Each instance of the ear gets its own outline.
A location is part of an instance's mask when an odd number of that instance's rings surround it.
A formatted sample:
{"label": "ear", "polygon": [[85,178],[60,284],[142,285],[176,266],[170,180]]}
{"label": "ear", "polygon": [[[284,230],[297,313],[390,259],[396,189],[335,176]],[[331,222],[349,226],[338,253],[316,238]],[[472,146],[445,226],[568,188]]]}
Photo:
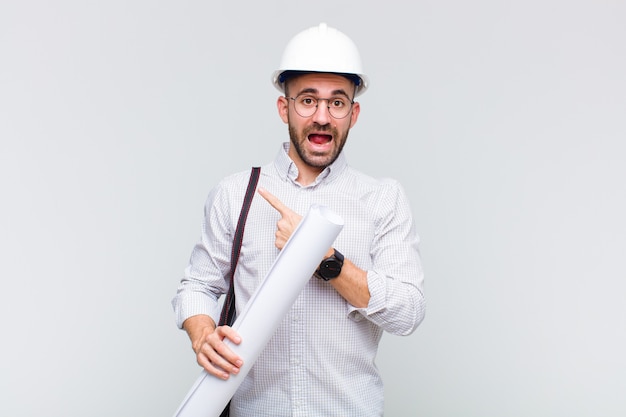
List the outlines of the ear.
{"label": "ear", "polygon": [[285,124],[288,124],[288,117],[289,99],[283,96],[279,96],[277,100],[277,106],[278,114]]}
{"label": "ear", "polygon": [[350,128],[351,128],[356,124],[358,117],[360,113],[360,105],[358,102],[354,102],[352,110],[350,124]]}

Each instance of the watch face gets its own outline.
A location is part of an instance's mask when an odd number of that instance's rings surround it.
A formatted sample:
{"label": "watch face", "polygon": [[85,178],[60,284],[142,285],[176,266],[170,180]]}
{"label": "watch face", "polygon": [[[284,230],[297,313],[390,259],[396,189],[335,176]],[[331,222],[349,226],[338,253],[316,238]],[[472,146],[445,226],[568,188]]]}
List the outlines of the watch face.
{"label": "watch face", "polygon": [[322,279],[326,281],[333,279],[339,276],[341,272],[344,260],[344,256],[338,251],[334,248],[334,254],[330,257],[322,261],[318,269],[315,273],[315,276]]}
{"label": "watch face", "polygon": [[334,259],[328,259],[323,262],[319,269],[319,273],[323,278],[330,279],[335,278],[339,275],[341,271],[342,265],[338,260]]}

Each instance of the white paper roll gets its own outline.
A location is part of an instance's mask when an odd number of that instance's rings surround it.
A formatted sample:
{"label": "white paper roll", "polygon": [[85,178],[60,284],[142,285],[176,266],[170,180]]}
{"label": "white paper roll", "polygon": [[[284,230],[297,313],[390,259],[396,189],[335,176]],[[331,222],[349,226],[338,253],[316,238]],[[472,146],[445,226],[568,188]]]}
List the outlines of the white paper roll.
{"label": "white paper roll", "polygon": [[226,382],[203,371],[192,387],[176,412],[175,417],[218,417],[237,389],[310,278],[325,254],[333,243],[343,227],[343,219],[325,206],[312,205],[275,260],[268,273],[232,326],[240,335],[243,341],[239,346],[226,341],[230,348],[242,358],[244,363],[238,375],[231,375]]}

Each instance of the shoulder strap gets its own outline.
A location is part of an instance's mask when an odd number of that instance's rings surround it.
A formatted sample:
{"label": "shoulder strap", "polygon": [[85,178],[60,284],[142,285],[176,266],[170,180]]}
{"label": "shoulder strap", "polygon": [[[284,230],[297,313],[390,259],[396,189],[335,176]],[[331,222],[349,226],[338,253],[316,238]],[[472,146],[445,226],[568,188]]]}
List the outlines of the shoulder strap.
{"label": "shoulder strap", "polygon": [[247,189],[235,232],[231,253],[230,271],[228,278],[230,283],[228,292],[224,301],[218,325],[230,325],[234,322],[236,314],[235,313],[234,275],[240,252],[244,233],[245,224],[250,207],[256,188],[260,174],[260,167],[253,167],[251,173]]}

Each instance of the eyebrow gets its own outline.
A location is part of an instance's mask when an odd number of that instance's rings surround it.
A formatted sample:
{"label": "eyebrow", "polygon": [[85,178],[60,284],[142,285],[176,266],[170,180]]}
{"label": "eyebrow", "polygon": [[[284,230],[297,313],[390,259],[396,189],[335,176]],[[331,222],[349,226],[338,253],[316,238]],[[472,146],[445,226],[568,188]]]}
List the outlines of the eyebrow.
{"label": "eyebrow", "polygon": [[[296,95],[306,94],[305,93],[309,94],[313,94],[317,95],[319,92],[317,89],[313,88],[306,88],[302,90]],[[349,95],[343,89],[340,89],[332,91],[331,96],[332,97],[333,96],[342,95],[349,99],[350,99]]]}

